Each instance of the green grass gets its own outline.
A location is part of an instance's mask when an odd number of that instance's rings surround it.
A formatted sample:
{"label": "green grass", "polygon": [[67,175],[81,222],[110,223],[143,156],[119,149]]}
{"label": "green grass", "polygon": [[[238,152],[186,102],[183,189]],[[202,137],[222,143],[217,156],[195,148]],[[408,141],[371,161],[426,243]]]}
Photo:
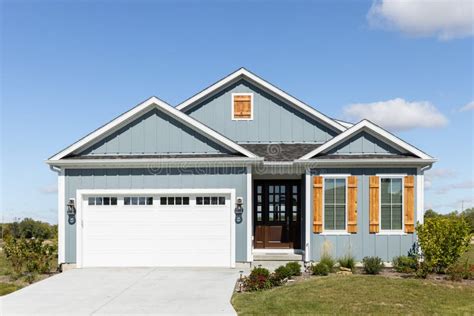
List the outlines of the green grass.
{"label": "green grass", "polygon": [[0,296],[2,296],[10,293],[15,291],[19,289],[20,287],[14,284],[8,283],[0,283]]}
{"label": "green grass", "polygon": [[265,291],[249,293],[238,293],[233,296],[232,303],[239,315],[250,314],[277,314],[281,315],[294,314],[433,314],[474,314],[474,286],[454,283],[427,281],[418,279],[399,279],[380,276],[355,275],[351,276],[339,276],[333,275],[328,277],[321,277]]}

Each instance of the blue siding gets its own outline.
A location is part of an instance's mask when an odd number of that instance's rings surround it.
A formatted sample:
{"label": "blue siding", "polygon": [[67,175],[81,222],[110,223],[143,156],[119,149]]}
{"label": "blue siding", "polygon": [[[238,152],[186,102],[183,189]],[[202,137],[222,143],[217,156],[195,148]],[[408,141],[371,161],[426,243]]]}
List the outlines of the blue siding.
{"label": "blue siding", "polygon": [[[225,89],[221,92],[186,111],[187,114],[210,127],[229,138],[235,141],[243,143],[253,143],[257,142],[270,143],[276,143],[307,142],[311,143],[320,142],[324,142],[332,138],[338,134],[322,124],[304,115],[289,105],[282,102],[260,89],[244,80],[242,80]],[[231,116],[232,114],[232,93],[254,93],[254,101],[253,120],[247,121],[233,121]]]}
{"label": "blue siding", "polygon": [[228,150],[218,145],[166,114],[155,108],[149,111],[133,121],[82,152],[82,155],[129,154],[159,154],[194,153],[229,153]]}
{"label": "blue siding", "polygon": [[[142,169],[72,169],[66,170],[66,201],[76,197],[76,191],[79,189],[150,189],[173,188],[188,189],[199,188],[226,188],[235,189],[237,196],[246,197],[246,168],[230,167],[228,168],[202,169],[182,168],[178,169],[172,168],[166,168],[158,170]],[[67,221],[67,215],[66,218],[65,228],[66,262],[71,263],[76,262],[76,225],[70,225]],[[236,261],[246,261],[246,243],[247,239],[246,220],[246,216],[243,216],[243,222],[236,225]]]}
{"label": "blue siding", "polygon": [[[416,175],[416,169],[412,168],[371,168],[335,169],[312,170],[312,175],[331,174],[350,174],[358,176],[358,230],[356,234],[337,236],[327,236],[311,233],[311,260],[319,261],[323,249],[330,248],[332,255],[337,258],[350,253],[359,261],[366,256],[378,256],[385,261],[392,261],[393,257],[407,254],[412,247],[416,239],[416,234],[396,235],[391,236],[371,234],[369,232],[369,176],[383,173],[392,174],[401,173],[411,175]],[[415,187],[415,198],[416,196],[416,185]],[[313,215],[311,211],[311,219]],[[310,209],[313,210],[313,205]]]}
{"label": "blue siding", "polygon": [[347,140],[335,147],[328,151],[328,154],[400,154],[400,151],[392,147],[381,140],[368,133],[364,131],[353,136]]}

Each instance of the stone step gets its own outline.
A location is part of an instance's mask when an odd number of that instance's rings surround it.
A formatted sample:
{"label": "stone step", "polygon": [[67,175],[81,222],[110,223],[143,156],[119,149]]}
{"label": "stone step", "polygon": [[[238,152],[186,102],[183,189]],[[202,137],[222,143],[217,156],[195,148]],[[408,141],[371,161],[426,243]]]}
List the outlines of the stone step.
{"label": "stone step", "polygon": [[257,261],[287,261],[285,262],[294,261],[303,261],[303,255],[301,254],[289,253],[284,253],[270,252],[268,253],[255,253],[253,254],[254,262]]}

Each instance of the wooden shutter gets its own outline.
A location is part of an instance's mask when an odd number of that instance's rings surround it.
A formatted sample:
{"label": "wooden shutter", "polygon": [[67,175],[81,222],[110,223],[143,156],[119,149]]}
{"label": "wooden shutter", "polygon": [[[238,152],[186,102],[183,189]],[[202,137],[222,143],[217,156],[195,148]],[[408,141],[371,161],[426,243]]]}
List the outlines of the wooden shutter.
{"label": "wooden shutter", "polygon": [[313,233],[322,233],[322,225],[323,203],[323,177],[319,176],[314,176],[313,179]]}
{"label": "wooden shutter", "polygon": [[234,95],[233,98],[233,102],[234,102],[233,106],[234,112],[234,118],[241,119],[250,119],[251,115],[252,95]]}
{"label": "wooden shutter", "polygon": [[379,176],[370,176],[369,181],[369,233],[379,233],[379,198],[380,194],[379,185]]}
{"label": "wooden shutter", "polygon": [[408,233],[415,233],[414,210],[414,176],[404,176],[404,200],[405,232]]}
{"label": "wooden shutter", "polygon": [[349,233],[357,233],[357,180],[358,180],[357,176],[349,176],[348,179],[348,202],[347,200],[348,206],[348,224],[347,228]]}

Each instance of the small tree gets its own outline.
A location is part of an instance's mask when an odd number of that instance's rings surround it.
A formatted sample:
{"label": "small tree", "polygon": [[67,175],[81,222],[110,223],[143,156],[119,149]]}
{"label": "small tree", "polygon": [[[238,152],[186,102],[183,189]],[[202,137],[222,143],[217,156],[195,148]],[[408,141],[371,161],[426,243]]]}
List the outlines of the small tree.
{"label": "small tree", "polygon": [[471,238],[470,227],[464,218],[456,216],[441,217],[440,216],[425,219],[425,223],[417,226],[418,237],[423,256],[426,262],[438,272],[444,272],[447,267],[457,261],[462,254],[467,250]]}

